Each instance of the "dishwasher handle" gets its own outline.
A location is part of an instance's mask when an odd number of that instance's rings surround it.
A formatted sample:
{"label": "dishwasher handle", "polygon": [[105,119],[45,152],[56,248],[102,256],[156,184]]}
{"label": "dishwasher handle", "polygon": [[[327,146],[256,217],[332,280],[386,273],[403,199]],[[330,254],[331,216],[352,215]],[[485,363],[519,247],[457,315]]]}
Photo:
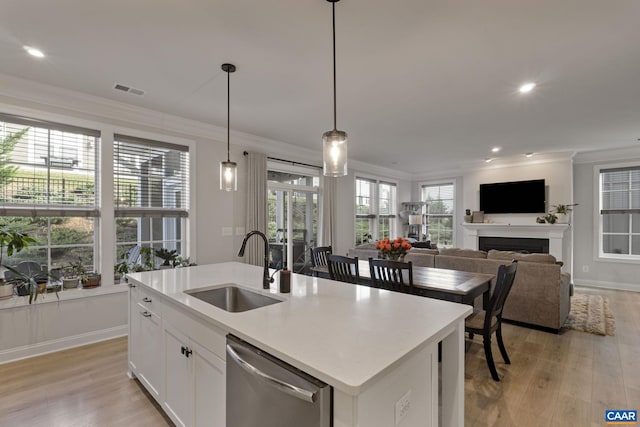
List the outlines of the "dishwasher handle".
{"label": "dishwasher handle", "polygon": [[315,403],[317,392],[306,390],[273,377],[263,372],[240,357],[231,345],[227,344],[226,348],[229,355],[247,372],[261,379],[273,387],[278,389],[283,392],[302,400],[311,403]]}

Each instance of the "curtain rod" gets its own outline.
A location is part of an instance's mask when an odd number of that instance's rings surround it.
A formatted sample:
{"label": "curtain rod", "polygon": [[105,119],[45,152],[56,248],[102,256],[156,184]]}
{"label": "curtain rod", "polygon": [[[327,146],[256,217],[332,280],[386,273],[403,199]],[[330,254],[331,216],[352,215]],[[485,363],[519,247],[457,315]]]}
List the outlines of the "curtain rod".
{"label": "curtain rod", "polygon": [[[323,169],[321,168],[323,167],[319,166],[305,163],[288,160],[272,157],[267,156],[267,159],[270,160],[278,161],[286,163],[290,163],[292,165],[300,165],[319,169]],[[249,154],[246,150],[245,152],[244,150],[243,155],[246,156]]]}

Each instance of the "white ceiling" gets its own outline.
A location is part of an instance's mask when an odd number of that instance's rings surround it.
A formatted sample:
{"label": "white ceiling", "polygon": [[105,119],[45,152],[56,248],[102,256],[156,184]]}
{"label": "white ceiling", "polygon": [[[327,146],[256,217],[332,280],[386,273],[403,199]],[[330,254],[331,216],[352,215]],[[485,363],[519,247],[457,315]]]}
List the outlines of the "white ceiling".
{"label": "white ceiling", "polygon": [[[349,158],[414,173],[447,168],[492,157],[491,146],[504,147],[498,157],[515,157],[528,152],[551,153],[640,146],[640,2],[636,0],[515,0],[455,1],[411,0],[343,0],[336,4],[338,60],[338,128],[349,132]],[[239,70],[231,76],[232,129],[319,150],[323,132],[332,128],[331,5],[324,0],[56,0],[2,0],[0,7],[0,72],[221,126],[226,126],[226,76],[219,66],[226,61],[236,64]],[[142,98],[112,90],[116,82],[146,91]],[[48,56],[40,61],[23,52],[23,44],[41,48]],[[516,90],[526,80],[539,84],[534,93],[524,96]]]}

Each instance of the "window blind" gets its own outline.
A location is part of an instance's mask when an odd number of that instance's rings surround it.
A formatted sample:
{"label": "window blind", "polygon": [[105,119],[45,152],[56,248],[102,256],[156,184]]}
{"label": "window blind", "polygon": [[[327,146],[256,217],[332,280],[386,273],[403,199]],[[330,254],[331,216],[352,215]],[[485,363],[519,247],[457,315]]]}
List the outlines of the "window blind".
{"label": "window blind", "polygon": [[635,214],[640,213],[640,166],[628,167],[605,169],[600,170],[601,190],[601,214]]}
{"label": "window blind", "polygon": [[180,145],[116,134],[114,138],[114,195],[115,217],[187,217],[189,208],[189,156],[188,147]]}
{"label": "window blind", "polygon": [[4,216],[58,217],[63,216],[98,216],[99,212],[97,208],[98,182],[96,178],[98,172],[97,157],[99,139],[100,135],[99,131],[57,123],[0,113],[0,214]]}

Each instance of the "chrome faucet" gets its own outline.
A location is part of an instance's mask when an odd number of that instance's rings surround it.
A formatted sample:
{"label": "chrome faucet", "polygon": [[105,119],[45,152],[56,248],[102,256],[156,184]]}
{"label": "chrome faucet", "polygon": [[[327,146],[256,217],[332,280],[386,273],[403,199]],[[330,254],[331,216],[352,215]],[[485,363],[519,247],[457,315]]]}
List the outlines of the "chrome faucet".
{"label": "chrome faucet", "polygon": [[244,256],[247,241],[251,236],[255,235],[259,235],[263,239],[264,243],[264,261],[263,284],[263,289],[269,289],[273,279],[269,277],[269,271],[268,267],[269,263],[269,245],[268,240],[265,234],[257,230],[253,230],[246,234],[243,240],[242,245],[238,254],[238,258]]}

